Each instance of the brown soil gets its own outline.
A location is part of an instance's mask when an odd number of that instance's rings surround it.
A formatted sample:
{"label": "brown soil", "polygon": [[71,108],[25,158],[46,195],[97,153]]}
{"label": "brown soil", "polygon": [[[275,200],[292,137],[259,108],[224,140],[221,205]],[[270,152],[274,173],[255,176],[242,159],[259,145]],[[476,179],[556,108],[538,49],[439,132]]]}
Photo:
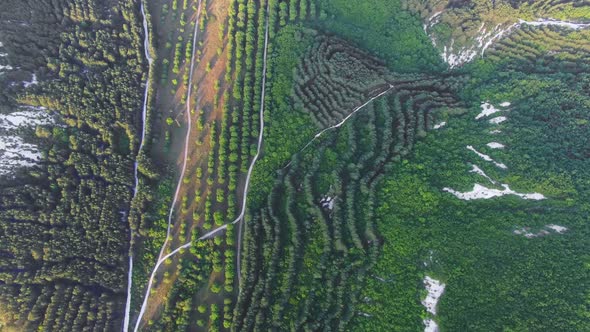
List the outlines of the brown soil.
{"label": "brown soil", "polygon": [[[229,0],[208,1],[206,12],[203,7],[202,17],[206,17],[205,31],[199,31],[197,50],[195,57],[195,71],[193,75],[193,87],[191,119],[192,123],[191,135],[189,139],[187,164],[185,175],[190,181],[181,185],[170,239],[166,253],[189,241],[193,232],[198,232],[201,224],[207,192],[214,194],[217,188],[215,184],[210,187],[205,180],[212,175],[207,174],[207,163],[210,150],[210,125],[215,122],[219,131],[222,117],[223,95],[226,88],[224,79],[227,57],[225,50],[228,41],[225,35],[223,40],[219,39],[220,23],[226,20]],[[154,143],[154,158],[176,164],[179,176],[183,161],[185,138],[187,128],[186,113],[186,106],[183,102],[183,97],[186,93],[186,88],[182,83],[182,78],[185,71],[190,69],[190,62],[186,61],[182,66],[179,74],[172,73],[172,64],[174,56],[174,46],[168,49],[164,48],[170,31],[174,31],[172,42],[176,41],[177,35],[182,35],[185,44],[192,36],[194,26],[189,22],[196,22],[196,14],[189,5],[184,33],[179,33],[179,19],[182,8],[178,8],[177,18],[173,19],[171,4],[168,0],[169,12],[167,17],[163,22],[158,19],[162,14],[162,8],[160,4],[150,8],[158,45],[158,65],[162,65],[161,59],[167,58],[170,62],[169,80],[164,84],[158,80],[156,96],[156,110],[160,115],[161,120],[155,124],[154,132],[161,132],[161,139]],[[150,321],[157,321],[178,274],[177,264],[182,255],[177,255],[171,259],[171,264],[162,264],[154,281],[154,285],[143,320],[144,324]],[[222,308],[223,298],[209,292],[208,286],[197,293],[207,303],[209,298],[215,303],[219,302]],[[202,130],[197,127],[200,108],[206,110]],[[215,95],[214,83],[218,79],[220,88],[217,93],[219,97],[217,108],[213,107]],[[165,147],[164,134],[169,130],[171,134],[171,143],[168,151]],[[182,199],[185,195],[188,199],[186,213],[182,213]],[[212,274],[210,284],[216,279],[218,283],[223,284],[222,276]],[[201,196],[200,203],[195,203],[195,191],[198,187]],[[196,179],[196,171],[199,166],[203,172],[202,180]],[[165,121],[168,116],[177,121],[169,127]],[[181,237],[179,226],[185,222],[185,236]],[[192,220],[193,210],[201,217],[197,220]],[[168,282],[164,283],[162,278],[167,271],[169,275]],[[171,84],[172,79],[177,79],[179,83],[176,87]],[[224,51],[218,57],[217,50],[220,46]],[[210,71],[205,70],[210,63]]]}

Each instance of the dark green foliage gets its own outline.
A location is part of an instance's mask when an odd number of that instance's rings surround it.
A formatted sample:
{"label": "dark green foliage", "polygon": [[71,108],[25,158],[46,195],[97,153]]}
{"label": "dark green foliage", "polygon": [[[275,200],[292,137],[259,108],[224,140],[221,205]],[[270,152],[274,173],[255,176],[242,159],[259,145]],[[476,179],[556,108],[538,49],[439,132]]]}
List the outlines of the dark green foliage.
{"label": "dark green foliage", "polygon": [[[443,80],[420,76],[388,77],[384,68],[373,65],[373,71],[365,70],[359,53],[342,41],[321,37],[324,47],[313,45],[308,55],[314,61],[304,59],[296,75],[301,78],[303,70],[313,73],[331,72],[317,68],[336,59],[345,59],[352,78],[359,74],[362,83],[364,71],[375,76],[368,81],[378,81],[387,88],[389,82],[396,87],[390,93],[366,106],[363,112],[333,134],[329,133],[293,159],[291,164],[279,171],[279,178],[270,194],[262,204],[256,201],[253,206],[262,206],[248,223],[244,244],[242,279],[243,285],[235,312],[234,323],[236,329],[245,330],[290,329],[343,330],[355,313],[353,304],[358,300],[361,283],[377,257],[379,244],[374,227],[373,187],[386,169],[409,150],[417,138],[431,126],[432,112],[442,108],[457,107],[455,79]],[[342,107],[324,108],[337,114],[330,125],[343,118],[365,100],[383,90],[367,88],[366,96],[361,93]],[[321,98],[300,99],[298,110],[319,116],[315,105]],[[342,91],[360,89],[335,75],[321,77],[324,82],[340,84]],[[337,88],[320,90],[325,84],[317,83],[317,88],[298,80],[302,88],[317,89],[326,95],[325,99],[334,99],[338,92]],[[261,159],[262,164],[280,162],[275,155],[271,154]],[[283,88],[280,84],[270,90],[271,95],[280,95]],[[278,144],[279,135],[267,139],[267,144]],[[333,203],[325,202],[328,197],[335,198]],[[317,121],[318,132],[324,123]],[[372,60],[362,57],[367,64]],[[277,72],[289,69],[277,68]]]}
{"label": "dark green foliage", "polygon": [[[18,326],[26,330],[40,329],[61,331],[98,330],[118,330],[121,325],[125,296],[130,230],[128,218],[133,181],[133,165],[140,133],[139,117],[142,107],[145,66],[142,39],[141,19],[136,1],[121,1],[115,7],[96,1],[4,1],[0,7],[0,37],[9,54],[9,61],[21,70],[39,73],[40,85],[25,92],[15,88],[5,89],[16,76],[4,75],[1,82],[3,94],[23,104],[44,106],[58,113],[64,125],[54,130],[41,144],[47,152],[47,159],[35,177],[24,175],[15,181],[4,179],[0,193],[0,250],[1,254],[0,302],[3,324]],[[145,190],[138,202],[138,208],[150,196]],[[152,167],[143,162],[145,173],[153,174]],[[139,227],[140,218],[134,215],[130,220],[136,220],[134,228]]]}
{"label": "dark green foliage", "polygon": [[439,56],[426,35],[422,32],[422,23],[419,18],[402,9],[401,1],[370,0],[359,2],[344,0],[318,0],[322,13],[319,26],[324,29],[350,41],[372,53],[385,61],[389,67],[397,72],[436,72],[444,69]]}

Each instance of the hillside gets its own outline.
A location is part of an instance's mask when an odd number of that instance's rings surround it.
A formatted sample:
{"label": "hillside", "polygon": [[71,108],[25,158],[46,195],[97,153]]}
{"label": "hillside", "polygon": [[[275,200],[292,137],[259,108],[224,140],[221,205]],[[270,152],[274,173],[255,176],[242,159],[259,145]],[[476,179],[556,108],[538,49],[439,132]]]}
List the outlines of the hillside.
{"label": "hillside", "polygon": [[364,0],[193,0],[137,1],[55,0],[3,1],[0,8],[0,331],[590,331],[589,269],[590,153],[590,1],[448,0]]}

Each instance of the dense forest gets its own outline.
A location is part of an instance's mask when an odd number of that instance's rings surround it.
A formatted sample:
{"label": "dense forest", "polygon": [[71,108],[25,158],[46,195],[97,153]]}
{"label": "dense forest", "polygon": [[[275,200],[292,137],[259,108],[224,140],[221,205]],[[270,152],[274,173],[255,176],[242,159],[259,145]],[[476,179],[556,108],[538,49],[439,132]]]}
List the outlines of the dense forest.
{"label": "dense forest", "polygon": [[[163,1],[5,0],[0,6],[0,331],[128,331],[285,331],[589,331],[589,215],[590,9],[589,1],[423,0],[169,0]],[[434,282],[442,287],[434,304],[428,304]]]}
{"label": "dense forest", "polygon": [[[143,75],[145,71],[139,10],[134,2],[55,1],[3,1],[0,5],[0,40],[7,55],[5,59],[13,69],[1,76],[3,113],[22,106],[43,107],[57,116],[60,124],[53,126],[39,126],[23,133],[27,141],[36,142],[42,147],[44,159],[39,165],[18,171],[16,176],[3,178],[0,196],[0,250],[1,254],[0,301],[0,326],[22,330],[72,331],[77,330],[116,330],[120,328],[125,297],[126,273],[130,226],[127,218],[133,186],[133,160],[138,145],[139,119],[141,108]],[[33,73],[40,82],[27,88],[17,83]]]}
{"label": "dense forest", "polygon": [[[391,91],[369,103],[347,123],[314,140],[314,136],[375,96],[348,85],[366,82],[364,64],[346,59],[332,36],[327,41],[316,32],[295,24],[280,30],[275,41],[268,106],[273,112],[268,118],[265,155],[258,166],[244,242],[242,285],[233,323],[237,329],[403,331],[421,330],[425,319],[435,319],[442,330],[461,331],[513,330],[582,331],[588,329],[587,308],[588,271],[583,248],[588,247],[587,208],[582,197],[587,190],[583,166],[587,159],[587,79],[588,31],[549,26],[521,26],[487,49],[485,56],[447,74],[439,73],[444,65],[428,56],[398,58],[410,44],[414,53],[431,54],[433,48],[416,37],[385,44],[390,34],[379,30],[381,22],[373,13],[389,13],[385,2],[371,0],[360,5],[328,0],[318,8],[323,19],[309,27],[327,31],[381,56],[392,72],[427,71],[432,76],[383,74],[384,69],[371,67],[371,75],[377,75],[393,86]],[[466,193],[483,180],[494,189],[508,183],[515,193],[543,193],[547,199],[536,202],[513,197],[465,202],[441,189],[450,187]],[[424,275],[434,276],[448,285],[439,305],[437,317],[427,313],[421,303],[425,296]],[[487,101],[510,105],[508,115],[496,119],[498,123],[473,120]],[[464,146],[482,146],[485,157],[492,155],[508,165],[508,172],[476,161],[478,156]],[[394,20],[408,22],[398,36],[421,26],[409,13],[399,13]],[[539,15],[558,12],[557,7],[545,6]],[[350,46],[347,58],[359,51]],[[577,17],[586,10],[575,5]],[[329,65],[338,60],[337,71]],[[481,173],[470,172],[474,164]],[[380,38],[365,38],[373,33]],[[353,74],[343,79],[334,76]]]}

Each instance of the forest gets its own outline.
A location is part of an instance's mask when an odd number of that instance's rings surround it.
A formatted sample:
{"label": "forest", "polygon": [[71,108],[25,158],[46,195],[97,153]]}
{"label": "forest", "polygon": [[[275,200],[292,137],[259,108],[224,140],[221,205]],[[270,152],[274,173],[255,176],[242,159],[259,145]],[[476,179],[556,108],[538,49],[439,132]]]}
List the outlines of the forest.
{"label": "forest", "polygon": [[[590,70],[590,4],[586,1],[498,1],[193,0],[139,1],[53,0],[5,1],[0,4],[0,331],[269,331],[497,331],[590,331],[588,237]],[[444,285],[432,309],[425,304],[432,295],[426,279]]]}
{"label": "forest", "polygon": [[[0,37],[10,65],[16,69],[1,76],[3,111],[25,106],[42,107],[54,113],[59,120],[59,126],[39,126],[23,133],[27,141],[38,143],[43,149],[44,161],[34,168],[17,170],[16,176],[3,178],[0,196],[0,250],[1,254],[0,301],[0,326],[22,330],[89,330],[102,331],[119,329],[121,320],[121,307],[125,302],[126,265],[131,225],[128,220],[133,183],[133,162],[138,143],[143,78],[146,65],[143,53],[139,13],[133,1],[122,1],[116,7],[93,1],[5,1],[1,4]],[[41,83],[28,87],[10,84],[34,73]]]}

